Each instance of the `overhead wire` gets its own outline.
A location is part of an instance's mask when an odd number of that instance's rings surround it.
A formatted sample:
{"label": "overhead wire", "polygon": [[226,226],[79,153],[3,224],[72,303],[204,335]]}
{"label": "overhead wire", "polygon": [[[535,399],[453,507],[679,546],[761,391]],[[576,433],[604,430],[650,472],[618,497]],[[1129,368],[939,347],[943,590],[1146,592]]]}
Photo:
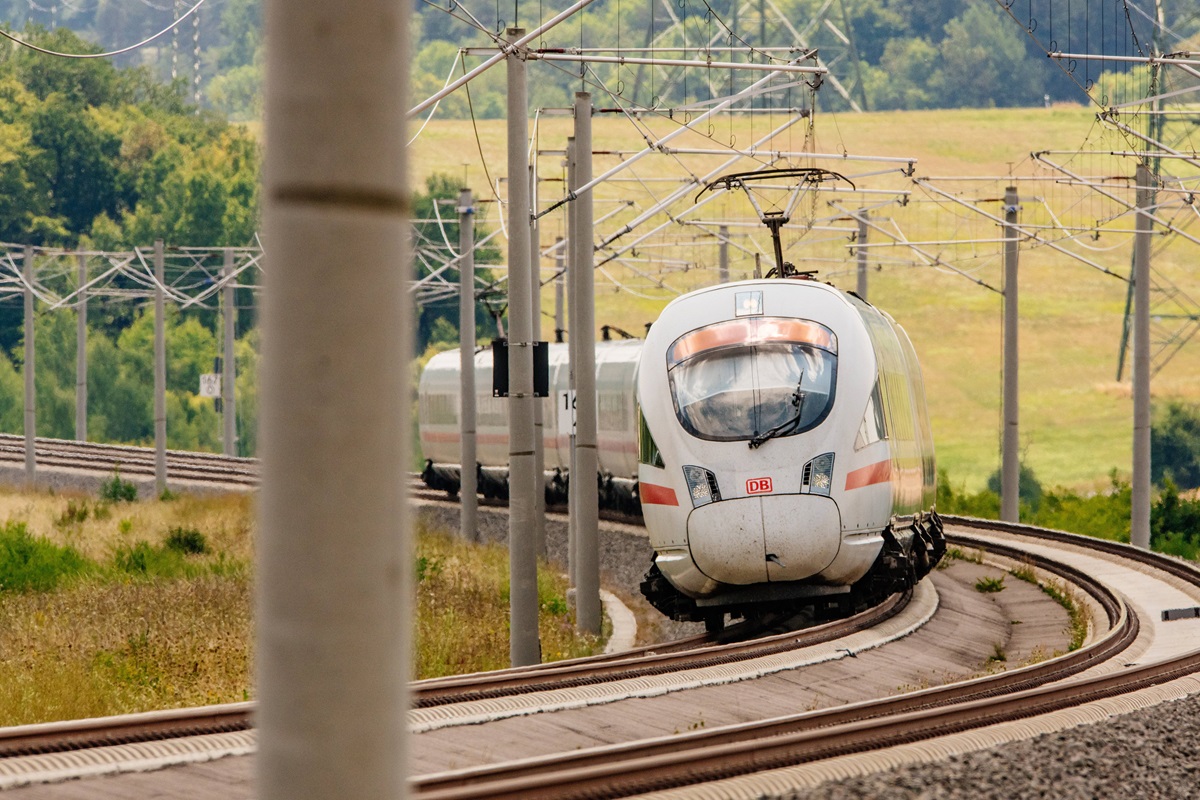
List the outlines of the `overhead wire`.
{"label": "overhead wire", "polygon": [[167,27],[135,44],[115,50],[98,53],[83,54],[62,52],[47,49],[23,40],[0,27],[0,36],[28,49],[50,56],[73,59],[85,59],[108,58],[134,51],[154,41],[174,29],[182,22],[196,13],[207,0],[198,0],[191,8],[177,18]]}

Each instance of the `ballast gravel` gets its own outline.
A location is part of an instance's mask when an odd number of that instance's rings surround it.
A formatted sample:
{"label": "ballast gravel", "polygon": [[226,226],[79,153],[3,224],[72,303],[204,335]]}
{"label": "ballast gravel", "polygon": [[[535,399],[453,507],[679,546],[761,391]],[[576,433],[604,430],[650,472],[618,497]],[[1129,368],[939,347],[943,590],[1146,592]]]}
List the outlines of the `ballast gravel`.
{"label": "ballast gravel", "polygon": [[1200,697],[1193,696],[1109,719],[1103,723],[1085,725],[986,750],[951,757],[941,762],[915,765],[772,796],[787,800],[844,800],[867,798],[882,800],[1016,800],[1039,798],[1058,800],[1090,800],[1128,798],[1135,800],[1174,800],[1182,798],[1200,798]]}
{"label": "ballast gravel", "polygon": [[[1119,800],[1200,800],[1200,695],[1111,718],[1105,723],[1089,724],[950,758],[774,794],[762,794],[762,800],[1023,800]],[[644,531],[637,527],[603,522],[600,533],[600,555],[604,584],[632,606],[642,603],[638,586],[649,564],[650,550]],[[547,555],[552,562],[565,563],[567,522],[559,516],[547,520]],[[482,507],[478,516],[481,541],[506,541],[507,515]],[[420,517],[430,524],[458,529],[458,507],[432,504],[421,507]],[[703,631],[702,624],[675,623],[661,618],[656,634],[664,641]]]}

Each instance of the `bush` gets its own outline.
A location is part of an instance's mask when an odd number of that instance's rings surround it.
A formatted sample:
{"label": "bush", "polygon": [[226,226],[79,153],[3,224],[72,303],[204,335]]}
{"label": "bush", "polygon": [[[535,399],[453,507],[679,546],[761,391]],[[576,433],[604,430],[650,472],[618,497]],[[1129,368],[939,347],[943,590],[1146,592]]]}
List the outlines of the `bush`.
{"label": "bush", "polygon": [[[1044,495],[1044,491],[1033,470],[1022,462],[1019,467],[1018,494],[1020,503],[1028,507],[1029,511],[1036,512],[1039,508]],[[997,469],[987,480],[987,489],[999,496],[1002,488],[1001,483],[1002,479],[1001,470]]]}
{"label": "bush", "polygon": [[1163,485],[1169,478],[1178,487],[1186,490],[1200,487],[1200,405],[1189,404],[1178,401],[1172,401],[1156,408],[1151,430],[1151,477],[1156,484]]}
{"label": "bush", "polygon": [[168,547],[155,547],[144,541],[140,541],[131,546],[121,545],[114,553],[113,562],[118,571],[138,577],[152,578],[156,577],[173,578],[185,573],[186,567],[182,553]]}
{"label": "bush", "polygon": [[186,555],[203,554],[208,552],[208,548],[206,538],[203,533],[195,529],[177,527],[170,530],[165,541],[165,547],[176,552]]}
{"label": "bush", "polygon": [[1040,508],[1036,514],[1022,520],[1032,524],[1118,541],[1128,542],[1130,538],[1130,525],[1132,509],[1132,491],[1129,483],[1119,480],[1114,469],[1110,476],[1110,486],[1107,491],[1086,495],[1082,495],[1060,487],[1046,493]]}
{"label": "bush", "polygon": [[944,469],[938,469],[936,505],[940,513],[974,517],[986,519],[998,519],[1000,512],[1000,499],[998,494],[987,489],[974,494],[968,494],[961,486],[956,490]]}
{"label": "bush", "polygon": [[56,527],[63,528],[81,524],[88,519],[90,512],[89,506],[85,500],[77,505],[74,500],[68,500],[66,508],[55,522]]}
{"label": "bush", "polygon": [[101,486],[100,499],[114,503],[121,502],[133,502],[137,497],[137,488],[132,482],[126,481],[120,477],[119,470],[115,470],[113,478]]}
{"label": "bush", "polygon": [[87,560],[73,548],[61,547],[29,533],[24,523],[12,521],[0,529],[0,591],[23,592],[39,591],[44,592],[54,590],[64,578],[80,573],[87,567]]}
{"label": "bush", "polygon": [[1200,551],[1200,500],[1188,500],[1181,498],[1175,485],[1168,476],[1161,494],[1151,509],[1151,545],[1152,549],[1188,558],[1195,559]]}

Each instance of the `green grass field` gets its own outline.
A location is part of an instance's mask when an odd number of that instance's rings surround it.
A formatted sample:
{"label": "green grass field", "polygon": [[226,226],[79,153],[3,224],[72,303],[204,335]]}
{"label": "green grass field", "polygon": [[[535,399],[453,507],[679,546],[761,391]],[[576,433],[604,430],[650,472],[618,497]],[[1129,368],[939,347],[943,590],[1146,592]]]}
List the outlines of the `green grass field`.
{"label": "green grass field", "polygon": [[[1001,218],[1004,187],[1012,175],[1021,195],[1022,224],[1049,224],[1053,218],[1082,234],[1065,246],[1097,266],[1128,276],[1132,251],[1131,217],[1116,218],[1116,204],[1030,159],[1031,151],[1052,150],[1048,157],[1078,175],[1103,176],[1109,192],[1133,198],[1118,176],[1133,174],[1133,160],[1086,153],[1129,149],[1130,143],[1097,125],[1093,111],[1078,106],[1046,109],[976,110],[819,115],[810,133],[802,122],[770,142],[773,150],[913,158],[918,186],[893,163],[792,158],[789,164],[823,166],[855,177],[855,184],[874,193],[825,192],[803,199],[784,233],[787,260],[819,266],[823,279],[853,289],[852,221],[831,219],[843,210],[885,203],[870,213],[879,225],[920,245],[925,259],[901,247],[872,248],[869,298],[907,328],[922,359],[939,458],[955,484],[976,490],[999,465],[1002,296],[950,270],[962,270],[998,289],[1002,288],[1001,231],[993,221],[932,191],[929,185]],[[1130,473],[1132,414],[1128,367],[1122,384],[1115,377],[1128,284],[1045,245],[1023,241],[1020,256],[1021,443],[1025,459],[1044,483],[1082,490],[1107,487],[1109,472]],[[716,282],[717,247],[711,233],[719,220],[736,219],[730,269],[735,278],[751,274],[754,249],[769,253],[769,240],[744,195],[730,193],[696,209],[694,188],[670,208],[675,223],[661,213],[615,241],[626,246],[653,228],[663,228],[596,271],[597,321],[639,333],[677,293]],[[478,144],[471,122],[434,121],[412,147],[414,186],[435,172],[465,177],[478,198],[491,199],[488,183],[505,177],[505,130],[503,121],[480,122]],[[725,164],[727,156],[659,154],[644,158],[596,190],[597,240],[603,239],[682,185],[689,175],[703,176]],[[678,129],[678,122],[657,121],[642,130],[609,115],[596,115],[594,174],[613,168],[652,139]],[[1187,294],[1200,298],[1200,277],[1194,267],[1200,246],[1173,235],[1155,237],[1154,269]],[[669,146],[713,149],[756,141],[784,118],[721,119],[700,134],[680,135]],[[1200,340],[1184,347],[1154,378],[1154,397],[1200,400]],[[538,158],[540,209],[562,195],[562,156],[551,151]],[[571,129],[570,119],[546,116],[536,129],[536,146],[543,151],[561,150]],[[562,234],[563,214],[557,211],[542,219],[542,246]],[[496,225],[496,204],[481,206],[480,221]],[[1191,209],[1163,212],[1185,224],[1197,215]],[[553,313],[553,291],[543,293],[543,315]],[[744,158],[723,171],[748,170],[755,164]],[[904,189],[912,192],[907,206],[894,201]],[[550,278],[554,262],[543,261],[543,279]],[[887,238],[872,231],[868,243],[881,244]],[[805,219],[818,221],[812,230],[804,231]]]}

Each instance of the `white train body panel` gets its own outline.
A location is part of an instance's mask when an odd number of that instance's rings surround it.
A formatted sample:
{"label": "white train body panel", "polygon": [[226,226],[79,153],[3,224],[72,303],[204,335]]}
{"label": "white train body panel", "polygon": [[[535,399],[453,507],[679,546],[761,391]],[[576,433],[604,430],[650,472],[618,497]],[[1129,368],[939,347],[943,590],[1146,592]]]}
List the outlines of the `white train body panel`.
{"label": "white train body panel", "polygon": [[[774,596],[812,596],[862,579],[880,554],[883,530],[897,519],[933,508],[933,455],[919,372],[907,337],[886,315],[830,286],[806,280],[760,280],[728,284],[694,292],[670,303],[648,333],[639,369],[637,393],[644,421],[638,475],[643,514],[659,570],[683,594],[716,607],[722,594],[748,597],[744,587],[774,588]],[[774,428],[777,434],[750,446],[752,439]]]}
{"label": "white train body panel", "polygon": [[[631,480],[637,475],[636,411],[634,385],[641,340],[596,343],[598,460],[601,473]],[[461,459],[460,408],[460,355],[457,349],[432,356],[421,376],[418,390],[420,439],[423,456],[434,463],[457,466]],[[475,353],[476,393],[476,442],[478,462],[485,467],[507,467],[509,460],[507,399],[492,397],[492,351],[488,347]],[[562,405],[569,385],[569,361],[567,344],[550,344],[549,349],[550,397],[541,400],[543,415],[543,438],[546,470],[568,470],[570,461],[571,411]]]}

